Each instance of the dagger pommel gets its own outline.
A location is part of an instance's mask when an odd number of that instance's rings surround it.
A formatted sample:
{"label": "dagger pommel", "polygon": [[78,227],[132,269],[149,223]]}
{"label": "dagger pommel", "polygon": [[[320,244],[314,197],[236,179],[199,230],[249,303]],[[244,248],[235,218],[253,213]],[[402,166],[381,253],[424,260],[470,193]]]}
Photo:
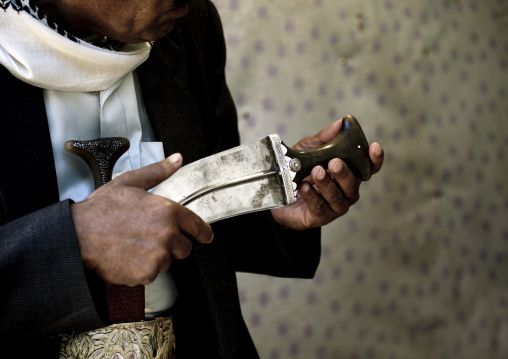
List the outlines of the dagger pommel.
{"label": "dagger pommel", "polygon": [[330,142],[321,146],[307,150],[295,150],[283,144],[287,149],[285,156],[289,158],[289,166],[292,172],[297,172],[292,182],[299,183],[309,175],[313,167],[320,165],[326,169],[329,161],[334,158],[339,158],[343,160],[349,168],[357,177],[363,181],[367,181],[372,176],[372,164],[369,154],[369,145],[362,129],[355,117],[351,115],[347,115],[343,119],[341,130],[337,136]]}
{"label": "dagger pommel", "polygon": [[102,138],[86,141],[77,141],[73,140],[65,142],[65,149],[69,152],[82,158],[88,165],[92,172],[94,180],[95,188],[98,188],[111,180],[114,166],[116,162],[128,149],[130,144],[128,139],[120,137],[112,137],[110,138]]}

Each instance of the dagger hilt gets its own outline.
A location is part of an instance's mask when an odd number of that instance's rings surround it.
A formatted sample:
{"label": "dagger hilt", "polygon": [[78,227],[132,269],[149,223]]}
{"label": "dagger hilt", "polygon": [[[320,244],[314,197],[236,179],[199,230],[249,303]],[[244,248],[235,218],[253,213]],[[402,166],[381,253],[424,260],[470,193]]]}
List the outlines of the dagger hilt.
{"label": "dagger hilt", "polygon": [[289,165],[291,170],[296,173],[294,180],[295,183],[300,183],[303,179],[309,175],[313,167],[320,165],[326,169],[329,161],[334,158],[338,158],[342,159],[358,178],[366,182],[372,176],[372,164],[369,154],[369,145],[362,129],[354,116],[348,115],[343,118],[341,130],[337,136],[330,142],[321,146],[307,150],[295,150],[283,144],[288,150],[285,156],[290,158]]}
{"label": "dagger hilt", "polygon": [[128,139],[121,137],[112,137],[110,138],[102,138],[86,141],[77,141],[73,140],[65,142],[65,149],[69,152],[78,156],[86,162],[91,170],[94,180],[95,188],[98,188],[111,180],[114,166],[117,161],[128,149],[130,145]]}
{"label": "dagger hilt", "polygon": [[[130,145],[128,139],[120,137],[113,137],[109,138],[102,138],[86,141],[76,141],[72,140],[65,143],[65,149],[69,152],[78,156],[86,162],[91,170],[93,176],[96,189],[109,182],[112,178],[112,174],[114,166],[119,158],[127,151]],[[108,319],[113,323],[119,323],[137,321],[144,319],[144,286],[140,285],[133,287],[105,283],[108,311]]]}

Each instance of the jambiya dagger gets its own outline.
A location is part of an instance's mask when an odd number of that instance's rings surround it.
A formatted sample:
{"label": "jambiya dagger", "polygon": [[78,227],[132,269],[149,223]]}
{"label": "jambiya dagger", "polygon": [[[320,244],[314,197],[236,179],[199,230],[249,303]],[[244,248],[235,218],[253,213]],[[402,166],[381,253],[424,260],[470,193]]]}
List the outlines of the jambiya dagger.
{"label": "jambiya dagger", "polygon": [[[204,221],[211,223],[226,218],[242,214],[266,209],[293,205],[297,200],[297,186],[310,172],[315,165],[322,165],[325,169],[332,158],[341,158],[360,180],[367,181],[371,176],[371,163],[369,155],[369,145],[357,120],[353,116],[349,115],[343,118],[341,130],[337,137],[327,144],[308,150],[294,150],[285,145],[277,135],[270,135],[260,140],[241,145],[199,160],[182,167],[169,178],[161,183],[152,190],[153,194],[159,195],[186,206],[200,216]],[[66,150],[83,158],[91,168],[94,177],[96,188],[110,180],[114,165],[118,159],[129,148],[129,141],[124,138],[104,138],[88,141],[67,141]]]}

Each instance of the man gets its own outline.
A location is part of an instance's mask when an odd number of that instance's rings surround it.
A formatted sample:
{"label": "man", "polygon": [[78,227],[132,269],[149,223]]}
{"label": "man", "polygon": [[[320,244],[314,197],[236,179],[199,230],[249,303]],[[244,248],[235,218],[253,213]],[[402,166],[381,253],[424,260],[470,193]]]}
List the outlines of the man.
{"label": "man", "polygon": [[[234,271],[246,271],[288,277],[312,278],[320,260],[319,227],[344,214],[358,199],[360,182],[340,159],[331,160],[327,168],[315,167],[308,181],[301,183],[296,206],[227,219],[210,226],[183,206],[146,192],[188,163],[239,144],[235,110],[224,79],[225,50],[221,24],[215,9],[210,1],[149,0],[145,1],[5,0],[0,2],[0,127],[0,151],[2,158],[0,226],[1,340],[5,348],[16,352],[17,357],[59,357],[61,334],[85,332],[112,324],[103,282],[129,286],[146,285],[145,311],[154,317],[161,312],[174,318],[177,358],[247,358],[258,357],[240,313]],[[65,140],[121,136],[131,139],[130,151],[121,158],[115,172],[128,171],[95,191],[85,166],[62,149]],[[300,141],[295,147],[311,148],[330,141],[340,131],[338,122],[316,134]],[[380,169],[384,155],[378,143],[370,147],[374,173]]]}

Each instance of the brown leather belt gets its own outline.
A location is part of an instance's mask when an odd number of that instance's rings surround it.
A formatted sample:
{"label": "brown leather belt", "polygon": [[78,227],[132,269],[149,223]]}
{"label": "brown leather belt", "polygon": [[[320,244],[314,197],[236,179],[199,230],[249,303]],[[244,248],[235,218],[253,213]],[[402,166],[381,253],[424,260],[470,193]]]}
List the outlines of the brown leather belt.
{"label": "brown leather belt", "polygon": [[60,358],[71,359],[110,359],[114,358],[143,359],[160,359],[164,358],[175,359],[175,341],[172,318],[170,317],[161,317],[153,320],[128,323],[115,324],[88,332],[62,336],[60,351]]}

